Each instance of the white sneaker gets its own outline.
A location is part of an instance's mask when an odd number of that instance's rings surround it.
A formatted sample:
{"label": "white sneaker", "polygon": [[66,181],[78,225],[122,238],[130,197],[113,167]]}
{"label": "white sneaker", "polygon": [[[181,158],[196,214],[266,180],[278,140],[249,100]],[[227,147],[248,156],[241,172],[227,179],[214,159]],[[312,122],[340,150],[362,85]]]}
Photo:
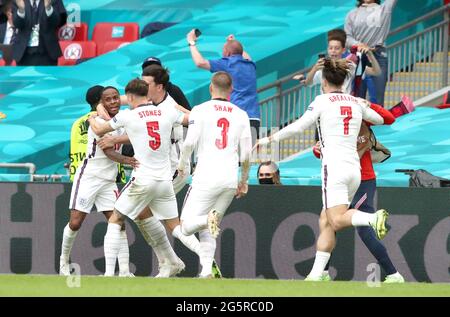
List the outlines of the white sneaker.
{"label": "white sneaker", "polygon": [[160,266],[160,270],[158,274],[154,277],[157,278],[167,278],[174,277],[185,269],[185,265],[183,261],[180,260],[176,263],[165,263]]}
{"label": "white sneaker", "polygon": [[60,264],[59,275],[64,276],[70,276],[70,266],[68,260],[67,260],[62,257],[60,257]]}
{"label": "white sneaker", "polygon": [[304,281],[319,282],[326,281],[325,276],[323,275],[318,276],[314,276],[308,275],[304,280]]}
{"label": "white sneaker", "polygon": [[383,283],[388,284],[394,284],[401,283],[405,283],[405,281],[403,277],[400,273],[396,272],[396,273],[389,275],[386,276],[386,278]]}
{"label": "white sneaker", "polygon": [[204,279],[212,279],[214,278],[213,274],[207,274],[203,275],[201,274],[200,273],[199,278]]}
{"label": "white sneaker", "polygon": [[119,277],[134,277],[136,276],[132,273],[130,272],[120,272],[119,275]]}
{"label": "white sneaker", "polygon": [[219,224],[219,220],[217,211],[213,209],[208,213],[208,217],[207,219],[208,223],[208,227],[209,231],[214,238],[218,238],[216,237],[218,236],[220,231]]}

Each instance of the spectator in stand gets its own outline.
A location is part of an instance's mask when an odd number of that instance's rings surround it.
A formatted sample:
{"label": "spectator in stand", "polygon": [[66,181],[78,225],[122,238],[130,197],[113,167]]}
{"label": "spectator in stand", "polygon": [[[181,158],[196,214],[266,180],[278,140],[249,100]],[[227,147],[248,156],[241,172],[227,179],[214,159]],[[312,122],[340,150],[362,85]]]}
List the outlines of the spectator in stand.
{"label": "spectator in stand", "polygon": [[[345,30],[335,29],[328,32],[328,46],[327,48],[328,58],[335,60],[346,58],[349,69],[349,73],[344,82],[343,89],[345,93],[354,95],[352,93],[354,87],[353,83],[357,73],[359,61],[360,60],[365,62],[365,67],[364,69],[365,75],[370,75],[377,76],[381,73],[380,68],[374,56],[367,46],[361,45],[358,49],[361,59],[354,54],[350,54],[346,53],[345,42],[346,44],[346,35]],[[317,62],[306,76],[305,84],[310,86],[322,83],[322,70],[325,62],[325,58],[320,58]],[[364,73],[359,75],[363,77]]]}
{"label": "spectator in stand", "polygon": [[[177,104],[181,106],[187,110],[191,110],[191,107],[186,97],[180,88],[176,85],[171,82],[167,82],[166,90],[169,94],[177,103]],[[144,71],[147,66],[154,65],[158,65],[162,67],[162,64],[160,59],[156,57],[149,57],[143,62],[142,66],[142,70],[144,73]]]}
{"label": "spectator in stand", "polygon": [[[386,0],[382,5],[380,0],[358,0],[357,8],[350,11],[345,20],[345,29],[347,36],[347,47],[349,48],[354,45],[366,47],[367,46],[374,51],[374,55],[380,66],[381,70],[381,76],[373,77],[376,93],[376,100],[379,105],[384,105],[384,95],[388,76],[387,72],[388,60],[386,46],[385,42],[389,32],[393,10],[396,4],[397,0]],[[361,88],[364,92],[364,81]]]}
{"label": "spectator in stand", "polygon": [[267,161],[260,164],[257,171],[257,175],[259,184],[279,185],[283,185],[282,184],[280,180],[280,172],[278,167],[276,163],[271,161]]}
{"label": "spectator in stand", "polygon": [[14,39],[15,34],[15,30],[13,22],[12,7],[12,2],[10,1],[5,1],[7,2],[2,2],[2,5],[0,9],[0,16],[1,14],[0,23],[0,44],[4,44],[8,45],[12,44],[12,40]]}
{"label": "spectator in stand", "polygon": [[233,90],[230,99],[231,102],[246,112],[250,120],[250,124],[252,132],[252,141],[254,145],[258,137],[259,139],[260,116],[260,112],[257,93],[257,87],[256,64],[252,61],[250,56],[245,52],[241,43],[235,39],[233,35],[228,36],[224,45],[221,59],[213,60],[206,60],[201,54],[196,45],[197,37],[195,34],[195,30],[191,30],[187,35],[187,39],[193,61],[197,67],[211,71],[213,73],[220,71],[228,72],[231,75],[233,84]]}
{"label": "spectator in stand", "polygon": [[13,45],[13,56],[18,66],[46,66],[57,65],[57,60],[62,54],[57,36],[57,29],[66,23],[67,15],[64,5],[61,0],[15,0],[12,10],[13,16],[13,24],[17,29],[17,33]]}

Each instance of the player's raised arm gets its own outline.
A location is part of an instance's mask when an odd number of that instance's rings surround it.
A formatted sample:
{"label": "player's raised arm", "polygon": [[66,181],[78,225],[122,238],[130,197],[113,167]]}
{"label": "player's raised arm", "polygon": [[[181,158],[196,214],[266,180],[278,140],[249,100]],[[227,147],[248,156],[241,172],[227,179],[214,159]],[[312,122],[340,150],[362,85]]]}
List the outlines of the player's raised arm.
{"label": "player's raised arm", "polygon": [[371,103],[361,98],[357,98],[362,107],[362,111],[363,119],[364,120],[371,123],[371,124],[378,125],[384,124],[384,118],[379,114],[375,111],[370,108],[371,107]]}
{"label": "player's raised arm", "polygon": [[316,121],[319,116],[318,104],[314,102],[310,104],[310,105],[304,115],[298,119],[298,120],[291,124],[274,134],[268,137],[259,140],[257,145],[266,145],[272,142],[279,142],[290,137],[302,132],[308,128]]}
{"label": "player's raised arm", "polygon": [[114,131],[115,129],[112,128],[109,122],[101,123],[96,120],[94,116],[92,116],[88,118],[88,123],[89,121],[90,126],[95,134],[101,137],[102,136],[107,133],[110,132]]}
{"label": "player's raised arm", "polygon": [[106,134],[97,142],[97,145],[103,150],[110,148],[112,148],[117,144],[131,144],[128,135],[124,134],[124,135],[117,136],[113,136]]}

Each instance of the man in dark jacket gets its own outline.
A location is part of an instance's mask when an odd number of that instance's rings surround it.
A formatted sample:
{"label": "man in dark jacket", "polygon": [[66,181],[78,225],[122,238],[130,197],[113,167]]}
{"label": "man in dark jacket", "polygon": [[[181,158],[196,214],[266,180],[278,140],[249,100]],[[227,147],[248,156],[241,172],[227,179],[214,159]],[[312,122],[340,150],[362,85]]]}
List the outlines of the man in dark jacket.
{"label": "man in dark jacket", "polygon": [[12,10],[14,27],[18,30],[13,44],[13,56],[19,66],[37,66],[56,65],[58,59],[62,54],[57,37],[57,29],[66,23],[67,13],[61,0],[15,0]]}

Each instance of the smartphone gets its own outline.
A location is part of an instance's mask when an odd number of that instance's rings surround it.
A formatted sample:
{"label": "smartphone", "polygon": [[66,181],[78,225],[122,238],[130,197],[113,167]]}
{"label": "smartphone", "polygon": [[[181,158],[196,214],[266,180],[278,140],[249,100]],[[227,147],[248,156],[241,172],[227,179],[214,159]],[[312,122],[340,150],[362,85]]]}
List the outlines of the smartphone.
{"label": "smartphone", "polygon": [[321,59],[326,57],[326,55],[324,54],[318,54],[318,59]]}
{"label": "smartphone", "polygon": [[195,35],[197,38],[202,34],[200,30],[199,29],[195,29],[195,31],[194,29]]}

